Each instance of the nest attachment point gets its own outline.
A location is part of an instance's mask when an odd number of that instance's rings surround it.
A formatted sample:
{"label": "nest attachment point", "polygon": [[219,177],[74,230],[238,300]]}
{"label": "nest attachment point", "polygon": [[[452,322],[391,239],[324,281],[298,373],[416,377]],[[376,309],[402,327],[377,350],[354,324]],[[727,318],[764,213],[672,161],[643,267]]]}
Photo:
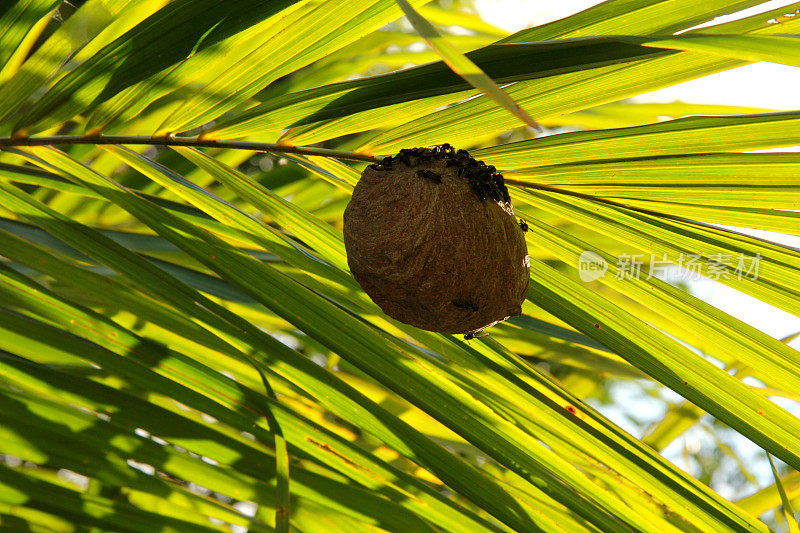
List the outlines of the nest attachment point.
{"label": "nest attachment point", "polygon": [[402,322],[427,330],[445,333],[473,333],[511,316],[519,315],[529,282],[529,261],[524,235],[527,225],[517,222],[506,186],[494,167],[475,160],[468,152],[446,144],[430,148],[403,149],[399,153],[365,169],[344,213],[344,239],[349,267],[362,288],[386,314]]}

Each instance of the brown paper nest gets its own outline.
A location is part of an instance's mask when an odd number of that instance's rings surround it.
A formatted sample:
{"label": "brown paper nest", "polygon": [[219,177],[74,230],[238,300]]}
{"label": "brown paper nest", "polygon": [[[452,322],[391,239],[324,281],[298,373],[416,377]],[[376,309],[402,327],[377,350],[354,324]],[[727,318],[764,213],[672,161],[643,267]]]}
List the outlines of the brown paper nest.
{"label": "brown paper nest", "polygon": [[349,268],[362,288],[386,314],[404,323],[435,332],[472,334],[511,316],[519,315],[529,282],[529,261],[522,222],[517,223],[506,187],[496,169],[472,158],[468,152],[442,145],[437,147],[407,149],[365,169],[344,214],[344,238]]}

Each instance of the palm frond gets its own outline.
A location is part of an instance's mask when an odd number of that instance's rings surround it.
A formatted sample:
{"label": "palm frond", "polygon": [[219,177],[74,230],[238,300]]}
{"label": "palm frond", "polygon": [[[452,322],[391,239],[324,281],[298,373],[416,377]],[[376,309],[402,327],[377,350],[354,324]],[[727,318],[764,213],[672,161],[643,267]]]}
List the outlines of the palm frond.
{"label": "palm frond", "polygon": [[[610,0],[564,19],[508,35],[468,12],[409,2],[443,34],[456,24],[470,34],[446,38],[544,126],[583,129],[533,138],[519,121],[415,44],[420,39],[397,21],[403,11],[391,0],[260,2],[89,0],[76,8],[65,2],[27,0],[0,8],[0,351],[0,526],[11,531],[245,531],[583,531],[766,532],[761,514],[798,498],[795,475],[776,476],[776,485],[734,503],[658,453],[709,415],[796,470],[800,470],[800,419],[770,398],[795,398],[800,386],[800,357],[795,349],[658,276],[631,276],[616,259],[625,254],[675,263],[689,257],[723,284],[797,317],[800,251],[744,233],[750,228],[797,235],[797,153],[764,153],[798,145],[798,112],[711,105],[631,103],[630,96],[761,60],[797,65],[795,28],[800,22],[784,8],[694,29],[759,1]],[[491,337],[468,341],[407,326],[386,316],[350,275],[341,229],[342,213],[365,165],[404,147],[445,143],[461,146],[504,172],[518,215],[527,220],[532,279],[522,315],[495,327]],[[616,381],[641,383],[682,396],[643,440],[629,434],[592,405]],[[606,276],[582,282],[577,267],[586,252],[606,264]],[[741,275],[741,258],[758,259],[757,274]]]}

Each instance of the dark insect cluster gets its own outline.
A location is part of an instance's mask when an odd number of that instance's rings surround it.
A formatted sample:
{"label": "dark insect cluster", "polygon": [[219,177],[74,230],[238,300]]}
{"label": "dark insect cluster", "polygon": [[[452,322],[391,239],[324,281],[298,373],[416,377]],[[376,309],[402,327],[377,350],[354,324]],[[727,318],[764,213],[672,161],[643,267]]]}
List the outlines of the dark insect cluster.
{"label": "dark insect cluster", "polygon": [[519,225],[523,232],[527,232],[529,230],[529,226],[527,224],[524,220],[520,218],[519,221]]}
{"label": "dark insect cluster", "polygon": [[[385,158],[379,163],[371,164],[369,168],[379,171],[391,171],[398,162],[410,167],[434,160],[446,160],[446,168],[457,168],[457,175],[466,179],[470,182],[474,191],[483,202],[490,199],[501,204],[510,204],[510,197],[502,175],[497,173],[495,167],[476,160],[465,150],[461,149],[457,150],[449,144],[445,143],[428,148],[401,149],[397,155]],[[428,179],[436,183],[441,183],[442,177],[438,173],[425,169],[415,172],[418,177]]]}
{"label": "dark insect cluster", "polygon": [[[437,159],[445,158],[447,154],[454,155],[453,149],[448,144],[431,148],[423,148],[401,149],[397,155],[384,158],[381,162],[369,165],[369,168],[379,171],[388,171],[393,169],[396,163],[402,163],[408,166],[414,166]],[[441,149],[444,147],[449,147],[449,151]],[[420,176],[424,178],[429,176]]]}

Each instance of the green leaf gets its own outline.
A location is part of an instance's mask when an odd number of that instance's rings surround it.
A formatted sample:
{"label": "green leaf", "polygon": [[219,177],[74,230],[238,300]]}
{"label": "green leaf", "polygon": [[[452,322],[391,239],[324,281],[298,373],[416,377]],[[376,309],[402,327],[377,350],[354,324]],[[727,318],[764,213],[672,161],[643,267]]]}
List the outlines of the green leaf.
{"label": "green leaf", "polygon": [[[751,495],[741,499],[737,502],[740,507],[755,516],[758,516],[769,510],[781,505],[782,499],[776,484],[773,484]],[[800,473],[795,471],[782,478],[781,482],[784,491],[789,499],[795,499],[800,492]]]}
{"label": "green leaf", "polygon": [[219,528],[197,524],[169,516],[140,509],[130,504],[117,502],[107,498],[80,493],[60,486],[50,481],[40,479],[4,465],[0,465],[0,501],[10,504],[21,505],[46,512],[61,515],[71,519],[75,524],[129,532],[141,531],[154,532],[168,530],[198,532],[220,531]]}
{"label": "green leaf", "polygon": [[[612,65],[579,72],[559,73],[540,79],[520,82],[505,89],[511,97],[541,121],[564,114],[611,102],[745,64],[744,61],[715,57],[697,53],[681,52],[663,57],[646,58],[621,65]],[[445,137],[450,144],[470,146],[483,143],[516,124],[504,111],[485,99],[476,98],[462,101],[434,114],[426,113],[416,120],[381,132],[359,146],[359,150],[367,152],[389,153],[405,146],[435,144]],[[785,8],[779,8],[771,12],[750,16],[740,20],[696,30],[699,33],[714,33],[730,31],[768,33],[775,30],[764,21],[769,17],[784,13]],[[795,17],[781,22],[781,30],[787,31],[800,26],[800,20]],[[664,9],[670,10],[673,4],[663,4]],[[563,42],[581,42],[577,39]]]}
{"label": "green leaf", "polygon": [[723,117],[688,117],[665,122],[628,128],[567,133],[502,145],[477,151],[476,156],[491,160],[494,165],[504,170],[590,161],[619,159],[622,153],[624,159],[673,155],[686,155],[716,152],[734,152],[788,146],[793,146],[800,141],[797,128],[800,118],[800,113],[790,111],[747,115],[735,115]]}
{"label": "green leaf", "polygon": [[25,102],[30,99],[32,94],[40,92],[42,87],[64,76],[66,69],[61,68],[70,61],[83,62],[98,50],[164,5],[165,0],[145,0],[141,1],[123,0],[110,3],[99,0],[89,0],[49,37],[44,45],[36,50],[25,61],[10,79],[0,85],[0,117],[6,121],[1,130],[6,135],[10,134],[13,123],[8,117],[20,113]]}
{"label": "green leaf", "polygon": [[442,58],[445,64],[454,72],[460,76],[472,86],[525,123],[535,129],[541,131],[541,127],[484,72],[468,58],[462,54],[425,19],[416,12],[410,4],[404,0],[396,0],[409,20],[417,31],[426,41]]}
{"label": "green leaf", "polygon": [[26,134],[35,128],[40,131],[71,117],[93,105],[106,100],[118,92],[141,80],[185,59],[198,51],[208,47],[245,28],[257,20],[267,18],[293,2],[286,0],[267,2],[252,0],[240,1],[234,6],[222,5],[211,0],[179,0],[164,7],[115,40],[62,79],[16,122],[15,131],[19,134]]}
{"label": "green leaf", "polygon": [[[610,0],[590,7],[582,11],[559,20],[521,31],[503,40],[503,42],[515,42],[575,37],[589,35],[621,34],[644,35],[657,33],[668,34],[682,29],[686,29],[719,16],[732,13],[759,4],[760,0],[714,0],[700,3],[689,0],[678,0],[666,3],[658,0]],[[782,12],[787,8],[779,8]]]}
{"label": "green leaf", "polygon": [[[288,124],[294,127],[314,122],[348,115],[374,108],[453,93],[449,101],[457,101],[467,96],[458,92],[470,89],[470,85],[440,62],[388,74],[345,82],[285,95],[243,112],[233,119],[215,126],[205,135],[220,138],[238,137]],[[640,46],[624,44],[612,37],[530,43],[492,45],[464,55],[497,83],[507,83],[561,73],[667,54]]]}
{"label": "green leaf", "polygon": [[770,464],[775,481],[776,486],[781,497],[783,511],[787,526],[790,533],[797,533],[800,529],[800,525],[798,523],[784,489],[777,471],[771,457],[767,454],[768,459]]}
{"label": "green leaf", "polygon": [[[716,417],[747,436],[790,464],[800,464],[800,459],[793,452],[797,439],[795,430],[785,430],[799,423],[797,419],[771,402],[758,395],[723,371],[634,317],[629,317],[624,321],[608,311],[608,306],[602,298],[543,264],[532,261],[532,279],[535,301],[554,314],[575,324],[579,330],[613,349],[632,364],[677,391]],[[583,305],[579,308],[561,294],[579,298]]]}
{"label": "green leaf", "polygon": [[[292,362],[290,364],[280,363],[274,368],[279,374],[301,379],[302,386],[317,390],[316,396],[338,412],[392,442],[396,446],[410,454],[409,446],[421,446],[421,458],[434,453],[438,458],[429,465],[435,472],[468,492],[476,491],[476,496],[490,494],[497,501],[508,501],[501,489],[465,465],[458,466],[459,461],[398,420],[388,416],[378,406],[368,402],[354,390],[334,380],[311,361],[300,356],[271,337],[260,334],[240,319],[222,311],[218,306],[187,289],[180,281],[134,257],[128,252],[97,235],[93,235],[94,242],[84,251],[130,274],[135,273],[133,281],[164,297],[190,316],[200,315],[210,322],[215,330],[220,328],[228,336],[249,338],[248,344],[254,342],[270,361],[276,357]],[[454,510],[447,504],[436,503],[441,497],[432,492],[427,495],[418,494],[417,499],[407,501],[412,505],[423,504],[431,518],[461,524],[465,519],[478,524],[482,522]],[[70,223],[50,212],[49,217],[36,216],[36,221],[70,242],[79,244],[82,231],[70,228]],[[338,464],[344,451],[336,445],[336,452],[325,452],[331,445],[316,439],[301,439],[304,446],[315,455]],[[507,511],[516,507],[497,506],[489,503],[489,507],[496,507],[498,515],[514,523],[529,523],[529,519],[519,518]],[[346,473],[374,488],[374,481],[360,470],[347,469]],[[233,328],[202,309],[216,309],[235,324]],[[211,413],[218,419],[221,412],[215,408]],[[203,303],[199,306],[191,304],[197,297]],[[41,205],[30,213],[43,213]],[[347,460],[353,462],[355,457],[348,452]],[[369,466],[364,472],[374,471],[376,466]],[[126,266],[132,262],[138,266],[132,269]],[[3,195],[8,203],[13,196]],[[397,430],[402,438],[392,436]],[[87,178],[92,175],[81,172]],[[464,480],[469,480],[471,484],[464,484]],[[180,293],[174,293],[177,288],[181,289]],[[281,422],[285,431],[285,422]]]}
{"label": "green leaf", "polygon": [[716,35],[689,34],[674,37],[652,40],[648,39],[640,40],[633,40],[648,46],[706,53],[732,58],[755,62],[760,61],[769,61],[796,66],[800,66],[800,52],[798,46],[800,42],[800,36],[778,35]]}
{"label": "green leaf", "polygon": [[34,40],[47,22],[45,15],[59,3],[55,0],[23,0],[8,4],[0,13],[0,66],[0,83],[13,75],[14,71],[23,60],[25,55],[33,45]]}

